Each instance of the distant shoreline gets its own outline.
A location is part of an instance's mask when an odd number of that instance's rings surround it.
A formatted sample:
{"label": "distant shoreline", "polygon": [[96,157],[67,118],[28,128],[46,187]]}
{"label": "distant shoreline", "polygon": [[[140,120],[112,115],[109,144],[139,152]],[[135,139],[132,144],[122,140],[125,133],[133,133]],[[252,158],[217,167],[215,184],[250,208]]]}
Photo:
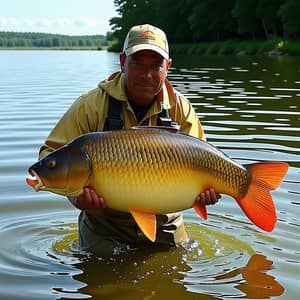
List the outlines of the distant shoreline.
{"label": "distant shoreline", "polygon": [[235,55],[239,56],[250,55],[257,55],[278,56],[285,55],[296,56],[300,56],[300,41],[288,40],[283,40],[279,38],[274,38],[270,40],[255,41],[257,40],[231,40],[211,42],[207,42],[188,44],[175,44],[170,47],[172,55],[184,54],[185,55]]}
{"label": "distant shoreline", "polygon": [[[279,56],[283,55],[300,56],[300,41],[285,41],[275,37],[274,39],[266,41],[242,41],[230,40],[218,42],[204,42],[184,44],[171,44],[170,47],[171,56],[176,55],[222,55],[251,56],[256,55]],[[110,52],[115,52],[119,53],[121,51],[118,47],[114,47],[112,44],[107,46],[81,46],[37,47],[32,46],[28,47],[21,46],[17,47],[0,47],[0,50],[12,50],[16,51],[20,50],[51,51],[99,51],[106,50]]]}
{"label": "distant shoreline", "polygon": [[107,50],[107,47],[0,47],[0,51],[24,51],[28,50],[43,51],[63,51],[79,51],[77,50],[84,51],[98,51]]}

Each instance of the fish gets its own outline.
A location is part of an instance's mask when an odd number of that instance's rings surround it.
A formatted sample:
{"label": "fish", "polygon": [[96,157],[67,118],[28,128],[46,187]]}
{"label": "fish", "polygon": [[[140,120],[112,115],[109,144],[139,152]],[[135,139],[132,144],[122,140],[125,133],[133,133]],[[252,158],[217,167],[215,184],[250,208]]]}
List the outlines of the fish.
{"label": "fish", "polygon": [[214,188],[216,192],[233,197],[247,217],[258,227],[269,232],[274,229],[277,218],[275,205],[270,192],[278,188],[287,172],[288,164],[284,162],[271,161],[259,162],[243,165],[232,159],[222,151],[210,143],[195,137],[163,128],[154,128],[148,127],[119,130],[87,133],[80,136],[49,154],[27,169],[30,175],[25,181],[36,191],[48,191],[69,197],[79,196],[85,186],[93,187],[97,193],[104,198],[108,207],[119,211],[131,213],[135,221],[147,238],[154,243],[156,235],[156,215],[183,211],[193,207],[202,218],[207,219],[207,211],[206,206],[200,205],[195,199],[199,193],[209,188]]}

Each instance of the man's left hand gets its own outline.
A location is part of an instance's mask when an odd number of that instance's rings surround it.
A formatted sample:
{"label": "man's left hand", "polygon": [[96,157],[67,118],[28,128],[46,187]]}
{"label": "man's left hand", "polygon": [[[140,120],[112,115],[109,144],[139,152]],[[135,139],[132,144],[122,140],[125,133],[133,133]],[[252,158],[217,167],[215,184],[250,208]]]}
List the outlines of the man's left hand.
{"label": "man's left hand", "polygon": [[199,205],[203,206],[208,205],[213,205],[217,203],[221,197],[221,194],[216,192],[213,188],[210,188],[201,193],[197,196],[196,201]]}

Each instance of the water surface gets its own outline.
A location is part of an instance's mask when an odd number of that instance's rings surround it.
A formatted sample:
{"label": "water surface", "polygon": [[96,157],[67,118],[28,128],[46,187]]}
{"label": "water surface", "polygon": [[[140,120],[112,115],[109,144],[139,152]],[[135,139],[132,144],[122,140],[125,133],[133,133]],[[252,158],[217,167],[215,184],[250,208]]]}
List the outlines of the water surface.
{"label": "water surface", "polygon": [[278,220],[275,230],[269,234],[252,225],[232,198],[223,196],[219,204],[209,208],[209,217],[207,221],[201,220],[192,209],[184,212],[184,216],[192,241],[185,249],[141,249],[108,259],[84,255],[78,251],[77,220],[78,212],[65,198],[49,193],[36,193],[25,184],[28,166],[36,161],[38,149],[47,136],[50,130],[73,101],[82,93],[96,86],[99,81],[118,69],[118,55],[105,52],[49,51],[0,51],[1,80],[0,85],[0,215],[0,299],[166,299],[269,299],[295,299],[299,296],[298,287],[300,276],[299,206],[300,202],[300,139],[299,135],[300,123],[300,64],[298,58],[280,57],[176,57],[168,76],[173,85],[191,100],[204,127],[208,140],[240,163],[272,160],[289,162],[288,173],[279,189],[272,193],[277,208]]}

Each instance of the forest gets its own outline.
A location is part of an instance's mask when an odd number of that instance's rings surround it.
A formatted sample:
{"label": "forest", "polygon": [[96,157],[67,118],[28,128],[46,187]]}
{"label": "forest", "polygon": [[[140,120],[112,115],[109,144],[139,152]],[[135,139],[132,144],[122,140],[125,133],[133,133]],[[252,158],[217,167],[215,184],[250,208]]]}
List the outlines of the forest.
{"label": "forest", "polygon": [[221,54],[227,54],[234,50],[246,50],[247,54],[257,54],[261,51],[277,50],[282,53],[300,55],[300,0],[182,0],[178,1],[170,0],[114,0],[117,16],[110,19],[111,31],[105,35],[83,36],[74,36],[40,33],[30,33],[0,32],[0,48],[27,47],[50,48],[79,48],[100,49],[107,48],[111,51],[120,51],[127,32],[131,26],[139,24],[148,23],[158,26],[166,32],[172,50],[184,53],[194,50],[199,53],[206,52],[210,49],[212,53],[217,52],[222,48]]}
{"label": "forest", "polygon": [[232,40],[241,41],[275,41],[275,43],[280,43],[280,41],[299,41],[300,33],[300,0],[221,0],[182,0],[178,1],[170,0],[113,0],[119,16],[110,19],[110,23],[112,30],[112,34],[116,41],[113,47],[120,51],[122,43],[129,28],[134,25],[138,24],[149,23],[157,26],[163,29],[166,33],[171,44],[178,44],[187,43],[189,44],[219,42]]}
{"label": "forest", "polygon": [[72,48],[92,48],[100,50],[102,47],[107,46],[108,42],[106,36],[102,35],[72,36],[67,35],[51,34],[47,33],[11,32],[5,32],[1,31],[0,34],[0,47],[11,48],[25,47],[26,48],[65,48],[65,49]]}

